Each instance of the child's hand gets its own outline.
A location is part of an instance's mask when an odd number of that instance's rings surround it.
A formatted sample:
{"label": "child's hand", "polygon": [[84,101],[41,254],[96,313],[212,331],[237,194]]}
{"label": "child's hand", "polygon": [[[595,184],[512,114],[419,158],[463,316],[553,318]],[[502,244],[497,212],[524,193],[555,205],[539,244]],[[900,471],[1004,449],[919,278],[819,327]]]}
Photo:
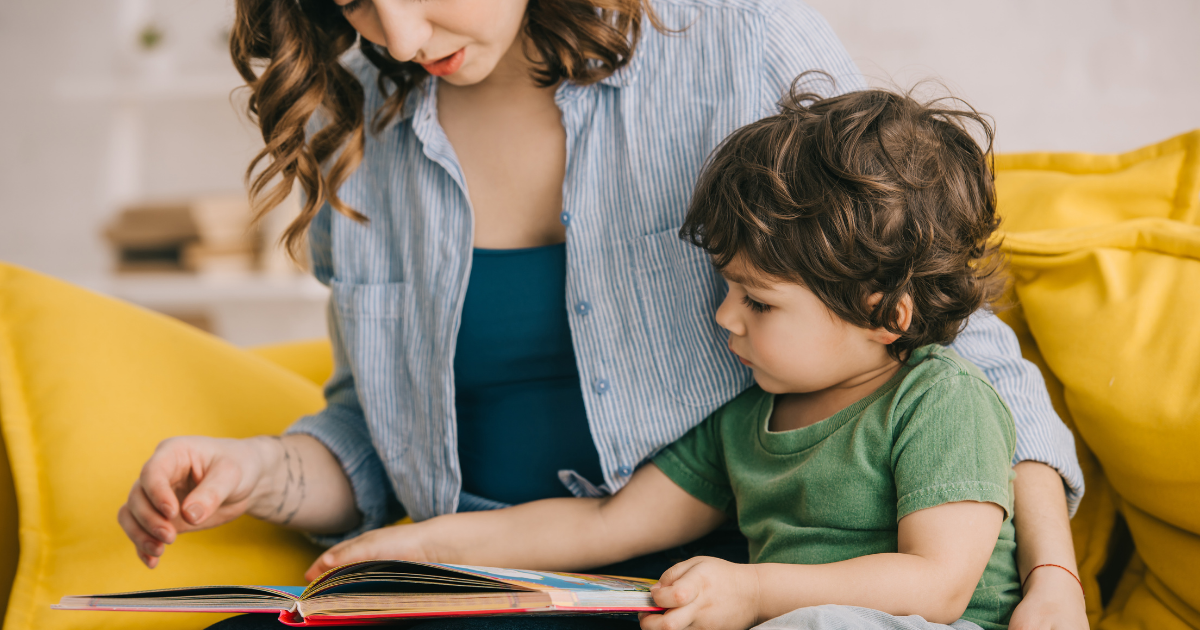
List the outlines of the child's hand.
{"label": "child's hand", "polygon": [[733,563],[710,557],[697,557],[675,565],[664,573],[658,584],[651,591],[657,605],[670,609],[661,614],[644,614],[640,616],[642,630],[683,630],[688,627],[697,630],[744,630],[757,623],[758,612],[758,577],[754,566]]}
{"label": "child's hand", "polygon": [[333,546],[320,556],[305,573],[305,579],[312,581],[328,570],[351,562],[382,559],[424,562],[433,562],[437,561],[427,549],[421,533],[425,528],[420,524],[405,524],[385,527],[369,531],[361,535]]}

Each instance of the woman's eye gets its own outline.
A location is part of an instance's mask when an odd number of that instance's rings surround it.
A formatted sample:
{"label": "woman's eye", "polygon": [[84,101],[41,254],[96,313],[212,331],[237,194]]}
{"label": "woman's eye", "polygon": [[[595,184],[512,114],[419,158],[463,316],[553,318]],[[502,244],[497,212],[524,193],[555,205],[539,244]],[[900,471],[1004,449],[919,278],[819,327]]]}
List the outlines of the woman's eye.
{"label": "woman's eye", "polygon": [[757,301],[751,298],[749,295],[745,295],[742,300],[745,305],[753,311],[757,313],[763,313],[768,312],[771,308],[771,306]]}
{"label": "woman's eye", "polygon": [[347,15],[352,13],[363,7],[366,4],[367,0],[352,0],[348,3],[340,6],[342,13]]}

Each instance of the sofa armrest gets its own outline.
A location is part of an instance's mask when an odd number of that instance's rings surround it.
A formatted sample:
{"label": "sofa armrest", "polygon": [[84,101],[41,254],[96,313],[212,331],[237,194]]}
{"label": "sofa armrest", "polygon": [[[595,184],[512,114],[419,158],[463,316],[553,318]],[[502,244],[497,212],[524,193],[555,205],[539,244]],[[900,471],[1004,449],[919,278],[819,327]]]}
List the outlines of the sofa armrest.
{"label": "sofa armrest", "polygon": [[303,377],[319,386],[323,385],[331,376],[333,369],[332,350],[328,339],[319,339],[266,345],[250,348],[249,351]]}

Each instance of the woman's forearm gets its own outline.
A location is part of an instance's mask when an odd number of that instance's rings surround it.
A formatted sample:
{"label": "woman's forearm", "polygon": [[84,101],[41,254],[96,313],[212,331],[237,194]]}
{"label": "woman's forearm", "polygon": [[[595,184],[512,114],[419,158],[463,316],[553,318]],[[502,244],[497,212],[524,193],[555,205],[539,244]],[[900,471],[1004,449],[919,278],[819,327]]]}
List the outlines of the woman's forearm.
{"label": "woman's forearm", "polygon": [[248,513],[260,519],[313,533],[338,533],[354,529],[361,519],[350,482],[336,457],[319,441],[309,435],[288,435],[252,438],[263,467],[260,482],[254,491]]}
{"label": "woman's forearm", "polygon": [[1037,627],[1086,630],[1088,623],[1083,591],[1076,579],[1078,575],[1063,483],[1058,471],[1040,462],[1025,461],[1016,465],[1014,520],[1016,531],[1018,570],[1021,577],[1024,597],[1011,618],[1013,627]]}
{"label": "woman's forearm", "polygon": [[1062,479],[1057,470],[1040,462],[1026,461],[1016,465],[1014,517],[1016,531],[1018,570],[1023,580],[1035,566],[1046,564],[1057,564],[1078,575],[1066,500]]}

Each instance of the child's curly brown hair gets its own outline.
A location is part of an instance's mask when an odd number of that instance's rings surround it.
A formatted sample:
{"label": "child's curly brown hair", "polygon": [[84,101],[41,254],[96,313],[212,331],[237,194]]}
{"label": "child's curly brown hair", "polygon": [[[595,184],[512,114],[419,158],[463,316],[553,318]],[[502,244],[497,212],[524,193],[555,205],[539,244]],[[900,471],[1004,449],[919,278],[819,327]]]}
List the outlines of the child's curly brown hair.
{"label": "child's curly brown hair", "polygon": [[[750,267],[776,279],[803,284],[841,319],[862,328],[884,328],[901,336],[887,349],[893,357],[904,361],[913,349],[930,343],[950,344],[972,313],[992,301],[1003,287],[1002,261],[990,237],[998,225],[991,161],[993,130],[987,119],[969,106],[962,110],[944,107],[945,98],[923,103],[912,96],[873,88],[826,99],[800,90],[803,74],[781,104],[781,112],[733,132],[708,159],[679,235],[707,251],[721,270],[739,254]],[[897,306],[907,294],[914,304],[911,324],[904,331],[897,325]],[[976,126],[986,141],[985,149],[972,137],[968,126]],[[877,292],[883,297],[872,306],[868,299]]]}

